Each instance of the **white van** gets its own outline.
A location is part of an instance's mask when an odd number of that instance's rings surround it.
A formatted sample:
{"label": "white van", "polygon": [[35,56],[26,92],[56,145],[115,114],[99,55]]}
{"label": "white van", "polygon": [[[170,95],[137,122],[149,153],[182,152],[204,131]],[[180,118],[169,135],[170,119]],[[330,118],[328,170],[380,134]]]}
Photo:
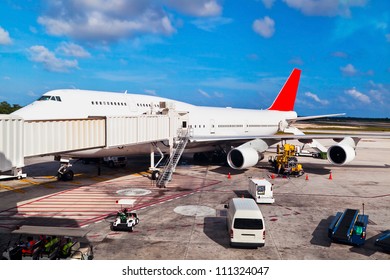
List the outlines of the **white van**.
{"label": "white van", "polygon": [[272,184],[268,181],[265,179],[254,179],[254,178],[249,180],[249,184],[248,191],[253,198],[255,199],[256,203],[269,203],[271,204],[275,202],[275,200],[273,196],[273,191]]}
{"label": "white van", "polygon": [[227,225],[230,236],[230,246],[256,247],[260,247],[265,245],[265,225],[263,216],[259,208],[253,199],[245,198],[234,198],[230,200],[228,205],[225,205],[225,208],[228,208],[227,215]]}

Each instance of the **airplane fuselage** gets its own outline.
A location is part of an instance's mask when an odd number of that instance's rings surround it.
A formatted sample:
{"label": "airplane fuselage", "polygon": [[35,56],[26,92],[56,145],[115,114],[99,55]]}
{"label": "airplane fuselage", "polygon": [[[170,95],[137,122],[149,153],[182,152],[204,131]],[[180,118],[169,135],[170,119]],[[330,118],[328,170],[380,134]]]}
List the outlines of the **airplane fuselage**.
{"label": "airplane fuselage", "polygon": [[[135,94],[92,91],[68,89],[69,90],[55,90],[45,93],[40,99],[13,113],[27,120],[74,119],[81,119],[93,116],[136,116],[161,111],[160,102],[170,103],[177,111],[188,112],[188,122],[187,126],[191,131],[192,137],[211,141],[223,137],[252,136],[258,137],[275,134],[279,130],[281,122],[298,116],[294,111],[279,111],[244,109],[226,108],[197,106],[182,102],[161,97]],[[74,156],[89,157],[96,157],[119,154],[142,154],[150,152],[150,145],[146,145],[134,147],[130,146],[123,150],[103,149],[84,151],[71,154]],[[212,150],[210,145],[203,145],[199,144],[188,145],[188,149],[192,148],[196,151]]]}

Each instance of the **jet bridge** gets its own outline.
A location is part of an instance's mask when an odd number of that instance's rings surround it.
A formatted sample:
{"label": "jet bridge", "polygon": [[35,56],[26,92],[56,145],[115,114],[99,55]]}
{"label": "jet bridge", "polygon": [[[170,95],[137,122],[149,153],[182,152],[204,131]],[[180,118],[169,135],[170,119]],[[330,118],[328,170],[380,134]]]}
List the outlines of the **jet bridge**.
{"label": "jet bridge", "polygon": [[24,159],[30,157],[50,155],[57,155],[86,150],[100,148],[108,148],[129,145],[135,145],[141,143],[154,143],[160,141],[168,141],[171,148],[177,135],[178,130],[188,118],[187,112],[177,112],[173,110],[167,110],[166,112],[136,116],[125,116],[91,117],[84,119],[36,120],[24,120],[18,116],[10,115],[0,115],[0,173],[12,170],[15,177],[24,165]]}

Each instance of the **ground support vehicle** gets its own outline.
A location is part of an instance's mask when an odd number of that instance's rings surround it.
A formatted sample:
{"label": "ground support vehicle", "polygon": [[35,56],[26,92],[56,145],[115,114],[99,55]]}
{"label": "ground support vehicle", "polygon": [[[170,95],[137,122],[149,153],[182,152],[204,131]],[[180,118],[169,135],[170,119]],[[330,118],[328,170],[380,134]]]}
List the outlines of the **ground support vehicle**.
{"label": "ground support vehicle", "polygon": [[278,144],[277,148],[277,155],[274,157],[270,156],[268,162],[273,166],[276,173],[288,176],[294,176],[298,177],[303,175],[304,171],[301,164],[299,164],[296,155],[296,147],[293,145],[285,143],[282,150]]}
{"label": "ground support vehicle", "polygon": [[139,223],[139,219],[137,213],[133,211],[130,211],[129,208],[123,208],[123,205],[130,205],[132,208],[136,200],[132,199],[121,199],[116,202],[116,203],[121,205],[121,210],[118,211],[116,215],[115,219],[111,224],[110,228],[115,231],[120,230],[133,231],[133,227],[137,225]]}
{"label": "ground support vehicle", "polygon": [[104,157],[103,159],[103,163],[108,165],[108,166],[112,168],[115,167],[119,166],[121,167],[125,167],[127,163],[127,158],[125,157],[120,157],[112,156],[110,157]]}
{"label": "ground support vehicle", "polygon": [[113,231],[120,230],[133,231],[133,227],[137,225],[139,223],[139,219],[136,212],[128,212],[127,208],[123,209],[125,210],[119,210],[117,214],[114,222],[111,223],[111,230],[115,230]]}
{"label": "ground support vehicle", "polygon": [[375,242],[375,245],[380,247],[385,251],[389,253],[390,253],[390,230],[387,230],[378,237]]}
{"label": "ground support vehicle", "polygon": [[359,214],[359,210],[353,209],[347,209],[343,212],[338,212],[335,217],[332,221],[328,229],[328,236],[332,241],[341,243],[350,244],[356,246],[362,246],[365,242],[366,236],[366,232],[368,221],[368,215]]}
{"label": "ground support vehicle", "polygon": [[252,178],[249,180],[249,184],[248,191],[253,198],[255,199],[256,203],[269,203],[271,204],[275,202],[275,200],[273,196],[273,189],[272,185],[268,180],[264,179],[258,179]]}
{"label": "ground support vehicle", "polygon": [[[53,260],[57,259],[78,260],[89,260],[93,259],[93,249],[86,239],[85,236],[87,232],[78,228],[56,227],[26,226],[21,226],[20,228],[12,232],[12,237],[17,237],[17,241],[13,245],[8,247],[3,253],[2,258],[9,260]],[[27,250],[26,242],[23,241],[26,239],[34,244]],[[11,245],[12,238],[9,243]]]}
{"label": "ground support vehicle", "polygon": [[226,206],[227,210],[227,229],[229,234],[231,247],[246,247],[255,248],[265,246],[265,225],[263,216],[258,206],[253,199],[245,198],[232,198]]}

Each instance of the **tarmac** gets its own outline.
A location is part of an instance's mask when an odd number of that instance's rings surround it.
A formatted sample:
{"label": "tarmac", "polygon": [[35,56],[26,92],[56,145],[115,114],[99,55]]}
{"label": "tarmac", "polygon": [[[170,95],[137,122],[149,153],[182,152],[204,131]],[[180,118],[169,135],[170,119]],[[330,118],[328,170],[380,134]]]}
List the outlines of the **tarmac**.
{"label": "tarmac", "polygon": [[[85,165],[78,161],[74,162],[75,180],[70,182],[58,182],[55,177],[59,164],[48,157],[27,160],[24,170],[29,176],[24,180],[0,181],[0,250],[4,250],[10,239],[16,238],[10,232],[21,225],[54,226],[82,228],[88,232],[86,236],[94,249],[94,259],[111,260],[145,259],[150,260],[236,259],[247,260],[267,259],[272,260],[338,260],[351,259],[374,260],[390,260],[390,255],[374,245],[375,240],[382,232],[390,229],[390,139],[362,139],[357,147],[357,156],[350,164],[342,166],[331,165],[328,161],[306,157],[298,158],[305,171],[303,176],[296,178],[278,177],[271,179],[272,170],[266,160],[272,153],[273,147],[265,155],[265,159],[256,166],[246,170],[233,170],[229,167],[207,163],[194,163],[190,157],[184,157],[166,189],[157,188],[146,170],[149,165],[148,158],[131,160],[125,168],[114,168],[102,167],[99,177],[96,164]],[[232,197],[251,197],[247,191],[250,177],[266,178],[273,184],[275,204],[259,206],[265,218],[266,246],[256,249],[230,248],[224,206]],[[369,215],[366,243],[360,247],[334,243],[327,237],[327,229],[335,214],[348,208],[364,210],[365,214]],[[110,231],[110,225],[121,206],[116,203],[123,198],[136,200],[133,209],[137,211],[140,221],[133,232]],[[326,147],[333,143],[329,141],[321,141]]]}

